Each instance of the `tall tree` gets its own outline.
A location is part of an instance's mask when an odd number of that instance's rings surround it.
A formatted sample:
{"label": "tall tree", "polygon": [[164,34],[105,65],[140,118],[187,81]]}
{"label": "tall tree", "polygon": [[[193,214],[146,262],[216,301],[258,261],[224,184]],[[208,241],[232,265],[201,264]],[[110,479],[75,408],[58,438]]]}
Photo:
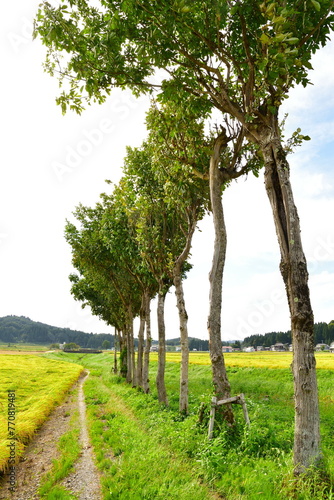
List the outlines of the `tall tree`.
{"label": "tall tree", "polygon": [[[80,205],[75,211],[75,215],[80,224],[79,230],[74,224],[68,222],[66,226],[65,237],[72,247],[73,264],[86,279],[98,294],[108,298],[116,293],[121,304],[120,314],[124,314],[125,318],[123,330],[125,340],[122,351],[122,358],[126,360],[127,369],[126,376],[128,382],[136,384],[135,374],[133,328],[133,319],[138,314],[140,306],[140,293],[137,284],[132,275],[127,272],[127,268],[118,257],[121,250],[125,252],[130,248],[128,243],[124,238],[120,241],[121,236],[124,236],[123,227],[115,214],[115,224],[117,228],[110,236],[111,242],[107,245],[104,240],[101,224],[105,210],[100,202],[94,209]],[[120,326],[115,322],[115,326]]]}
{"label": "tall tree", "polygon": [[[158,288],[157,282],[141,255],[137,239],[137,234],[136,225],[132,219],[133,209],[136,203],[137,194],[132,181],[128,177],[124,176],[114,190],[112,197],[104,195],[105,212],[102,223],[106,244],[110,244],[111,240],[111,236],[119,238],[123,249],[127,240],[127,251],[120,252],[120,258],[123,262],[128,272],[135,280],[140,290],[141,296],[141,302],[139,314],[140,320],[138,335],[138,346],[136,376],[138,386],[142,388],[145,392],[149,392],[148,376],[149,364],[149,355],[151,344],[150,319],[150,302],[157,292]],[[115,228],[112,222],[115,215],[110,219],[110,206],[112,214],[115,199],[117,201],[120,226],[115,235]],[[146,344],[144,349],[144,334],[146,326]]]}
{"label": "tall tree", "polygon": [[180,330],[182,350],[180,393],[180,410],[184,412],[188,411],[188,341],[187,318],[182,282],[186,268],[193,235],[198,221],[204,214],[205,197],[203,193],[203,188],[186,182],[179,169],[180,165],[175,166],[174,172],[170,159],[166,160],[162,151],[157,149],[154,139],[151,134],[148,142],[144,143],[141,148],[133,149],[128,148],[128,155],[126,159],[126,170],[128,178],[135,184],[137,193],[137,203],[133,208],[131,216],[136,220],[138,239],[143,257],[159,283],[158,304],[159,355],[157,381],[158,392],[160,401],[166,403],[167,397],[164,385],[165,345],[165,329],[163,317],[164,301],[167,290],[174,283],[176,292],[180,323]]}
{"label": "tall tree", "polygon": [[113,86],[128,86],[138,93],[153,88],[154,83],[148,79],[160,67],[168,76],[162,85],[163,92],[168,92],[170,79],[193,94],[207,99],[214,107],[238,120],[244,128],[247,139],[260,147],[265,164],[265,184],[272,208],[281,255],[281,272],[286,288],[290,311],[294,350],[293,372],[294,376],[296,414],[294,456],[296,473],[302,472],[321,458],[318,399],[313,348],[313,315],[309,297],[307,265],[301,243],[298,213],[294,203],[289,174],[289,167],[282,144],[278,123],[278,113],[282,100],[287,97],[289,89],[297,83],[309,84],[307,75],[312,54],[326,43],[333,23],[334,0],[285,1],[240,0],[236,1],[214,0],[208,4],[200,0],[195,0],[189,5],[183,0],[150,3],[146,0],[110,1],[99,10],[83,0],[71,1],[56,9],[45,2],[37,15],[36,31],[49,48],[47,67],[52,74],[59,62],[58,51],[68,53],[67,63],[61,70],[61,76],[68,79],[71,87],[61,95],[58,101],[64,112],[68,104],[79,112],[83,109],[82,97],[103,102]]}
{"label": "tall tree", "polygon": [[[166,184],[174,187],[176,193],[174,197],[176,203],[183,204],[183,212],[188,214],[189,207],[194,207],[193,202],[201,198],[203,207],[210,207],[213,217],[215,239],[210,280],[210,293],[208,327],[210,343],[210,354],[215,395],[219,399],[230,398],[230,385],[227,376],[222,348],[221,326],[222,284],[225,261],[227,240],[222,199],[222,192],[233,180],[250,171],[257,175],[260,164],[254,152],[254,148],[245,147],[243,129],[226,120],[224,127],[214,127],[210,134],[205,134],[205,118],[209,117],[210,106],[205,102],[191,98],[184,92],[174,86],[172,94],[161,96],[162,105],[153,107],[148,114],[147,123],[150,133],[150,141],[154,143],[154,150],[160,159],[155,168],[158,172],[162,171]],[[235,423],[231,405],[223,405],[220,410],[229,424]],[[177,192],[181,180],[182,193]]]}

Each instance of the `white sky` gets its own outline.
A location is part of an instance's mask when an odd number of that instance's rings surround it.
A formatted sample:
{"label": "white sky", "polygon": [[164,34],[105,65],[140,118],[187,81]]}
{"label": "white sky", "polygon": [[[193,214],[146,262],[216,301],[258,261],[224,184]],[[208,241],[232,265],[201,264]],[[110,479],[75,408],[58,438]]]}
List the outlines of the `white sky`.
{"label": "white sky", "polygon": [[[58,82],[43,72],[44,51],[39,41],[31,42],[32,22],[39,0],[18,0],[3,4],[0,24],[3,76],[1,80],[2,111],[0,199],[0,280],[1,286],[0,317],[10,314],[27,316],[36,321],[96,333],[114,331],[71,298],[68,276],[72,270],[70,249],[63,237],[65,221],[78,204],[95,205],[101,192],[108,191],[105,178],[118,182],[126,146],[139,146],[147,134],[143,125],[148,102],[145,98],[135,100],[129,93],[116,91],[105,104],[92,106],[80,116],[72,114],[62,116],[54,100],[58,93]],[[306,89],[294,89],[283,110],[289,113],[287,128],[290,134],[298,127],[313,138],[290,158],[292,183],[301,223],[304,248],[309,263],[311,296],[316,321],[331,321],[334,317],[334,231],[332,219],[334,212],[334,181],[333,168],[334,144],[334,43],[332,42],[314,58],[313,85]],[[228,242],[223,294],[222,335],[224,340],[241,339],[251,334],[290,329],[290,324],[284,289],[279,271],[279,252],[270,209],[262,179],[249,178],[238,180],[224,195]],[[186,300],[189,318],[189,336],[207,339],[208,277],[212,256],[212,222],[209,218],[201,223],[202,232],[195,234],[192,256],[194,267],[185,283]],[[176,303],[173,292],[167,296],[166,313],[167,338],[179,336]],[[153,323],[156,315],[154,305],[152,311]],[[157,337],[155,325],[152,336]]]}

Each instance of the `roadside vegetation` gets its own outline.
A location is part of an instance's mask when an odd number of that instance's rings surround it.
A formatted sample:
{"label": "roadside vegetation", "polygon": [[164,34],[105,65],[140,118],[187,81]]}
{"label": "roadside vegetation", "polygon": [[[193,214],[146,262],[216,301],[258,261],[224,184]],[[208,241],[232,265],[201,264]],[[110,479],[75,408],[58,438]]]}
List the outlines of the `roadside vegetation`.
{"label": "roadside vegetation", "polygon": [[0,408],[0,472],[5,470],[8,464],[10,437],[8,433],[8,420],[7,407],[8,391],[15,395],[14,403],[16,408],[11,407],[11,411],[15,411],[15,416],[12,412],[11,428],[15,434],[15,454],[17,460],[24,452],[24,445],[28,442],[56,405],[60,403],[69,389],[78,378],[83,368],[77,364],[71,364],[58,360],[47,359],[42,357],[23,354],[19,357],[10,355],[0,355],[0,400],[2,404]]}
{"label": "roadside vegetation", "polygon": [[[169,407],[159,404],[156,388],[149,395],[132,388],[120,377],[112,373],[113,363],[111,354],[96,355],[53,353],[45,356],[82,364],[90,370],[90,376],[85,385],[85,392],[90,432],[98,466],[102,474],[103,499],[139,500],[175,498],[182,500],[216,498],[252,500],[256,498],[312,500],[333,498],[334,455],[332,430],[334,426],[333,402],[334,361],[330,368],[318,369],[322,443],[327,473],[319,470],[300,481],[293,475],[293,458],[292,454],[294,427],[293,379],[287,363],[284,368],[269,368],[267,359],[263,363],[263,368],[252,364],[261,365],[258,354],[250,356],[243,354],[226,356],[228,374],[234,394],[245,393],[251,423],[250,427],[245,426],[241,409],[238,405],[235,411],[237,423],[232,433],[223,422],[216,421],[213,440],[208,440],[207,435],[212,388],[211,367],[195,360],[209,356],[201,352],[190,356],[189,379],[189,414],[186,418],[180,414],[178,406],[179,373],[180,365],[173,352],[174,361],[166,362],[166,388],[169,400]],[[157,363],[152,355],[149,378],[154,379],[157,371]],[[329,356],[320,352],[317,356],[319,366]],[[273,363],[276,359],[288,360],[288,355],[271,355]]]}

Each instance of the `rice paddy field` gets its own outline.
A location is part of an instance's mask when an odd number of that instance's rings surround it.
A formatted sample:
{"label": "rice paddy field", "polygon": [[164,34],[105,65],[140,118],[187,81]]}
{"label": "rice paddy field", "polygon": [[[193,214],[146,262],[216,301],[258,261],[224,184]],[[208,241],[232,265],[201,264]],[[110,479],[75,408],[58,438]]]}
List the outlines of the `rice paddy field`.
{"label": "rice paddy field", "polygon": [[24,352],[28,353],[33,352],[45,352],[49,350],[49,345],[35,344],[12,343],[6,343],[0,342],[0,353],[8,353],[12,354]]}
{"label": "rice paddy field", "polygon": [[25,446],[55,406],[60,403],[69,389],[79,377],[84,368],[77,364],[43,358],[39,356],[24,354],[18,355],[0,354],[0,472],[7,468],[10,455],[10,443],[15,442],[15,451],[12,445],[12,452],[16,462],[22,454]]}
{"label": "rice paddy field", "polygon": [[[225,363],[227,367],[238,367],[243,368],[247,367],[260,368],[289,368],[292,361],[292,352],[279,352],[261,351],[259,352],[247,353],[243,352],[229,353],[224,353]],[[317,352],[315,353],[317,364],[317,368],[324,369],[334,370],[334,354],[327,352]],[[204,365],[210,365],[210,357],[208,352],[190,352],[189,364]],[[166,361],[179,363],[181,359],[181,355],[180,352],[167,352]],[[157,353],[151,353],[151,360],[157,361],[158,357]]]}

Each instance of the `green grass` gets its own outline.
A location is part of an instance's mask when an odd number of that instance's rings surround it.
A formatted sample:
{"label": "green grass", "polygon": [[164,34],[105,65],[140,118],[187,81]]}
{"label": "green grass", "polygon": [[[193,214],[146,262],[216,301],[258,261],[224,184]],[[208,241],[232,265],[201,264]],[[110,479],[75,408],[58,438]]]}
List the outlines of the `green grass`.
{"label": "green grass", "polygon": [[[166,363],[166,383],[170,405],[167,409],[158,403],[154,383],[156,372],[156,363],[152,362],[150,375],[152,394],[146,395],[133,389],[111,373],[113,364],[110,355],[67,355],[61,353],[52,355],[58,359],[66,358],[89,368],[91,375],[85,385],[85,391],[91,436],[99,468],[103,475],[104,500],[114,499],[129,500],[163,499],[198,500],[213,498],[225,498],[229,500],[250,500],[261,498],[269,500],[307,500],[334,499],[332,481],[334,470],[333,436],[334,424],[333,399],[334,371],[322,369],[318,371],[322,443],[328,472],[313,475],[299,483],[293,477],[292,451],[294,424],[293,386],[291,372],[282,368],[261,368],[230,366],[228,372],[233,394],[245,393],[251,421],[250,428],[245,427],[241,407],[235,406],[237,424],[233,433],[221,422],[215,423],[214,438],[208,442],[207,435],[208,416],[212,392],[211,369],[206,365],[191,364],[189,369],[190,413],[187,418],[182,418],[178,411],[179,364],[174,362]],[[206,410],[202,424],[198,423],[198,412],[201,404],[205,405]]]}

